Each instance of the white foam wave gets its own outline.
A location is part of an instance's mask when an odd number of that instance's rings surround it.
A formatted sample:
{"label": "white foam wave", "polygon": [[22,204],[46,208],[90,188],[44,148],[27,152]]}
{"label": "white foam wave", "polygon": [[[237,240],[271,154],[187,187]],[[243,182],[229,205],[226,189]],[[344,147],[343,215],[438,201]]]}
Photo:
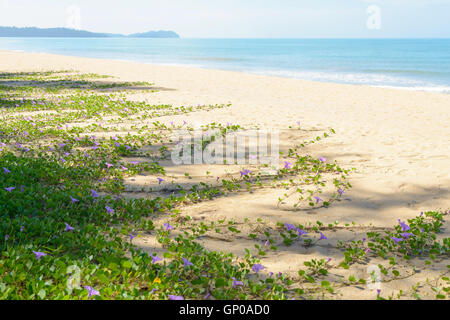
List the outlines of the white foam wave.
{"label": "white foam wave", "polygon": [[277,70],[261,70],[259,71],[252,71],[253,73],[306,80],[326,82],[342,83],[349,84],[367,85],[375,87],[380,87],[396,89],[419,91],[424,91],[446,93],[450,93],[450,86],[445,86],[434,84],[432,84],[410,78],[398,77],[382,74],[352,73],[314,72],[316,71],[299,71]]}

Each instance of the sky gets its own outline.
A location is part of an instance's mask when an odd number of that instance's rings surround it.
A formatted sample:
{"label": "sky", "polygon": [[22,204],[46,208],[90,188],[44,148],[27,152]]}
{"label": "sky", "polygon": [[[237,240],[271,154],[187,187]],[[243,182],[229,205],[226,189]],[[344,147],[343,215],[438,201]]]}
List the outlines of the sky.
{"label": "sky", "polygon": [[450,0],[269,0],[88,0],[0,0],[0,26],[71,27],[96,32],[121,33],[126,34],[156,30],[173,30],[185,38],[430,38],[450,38]]}

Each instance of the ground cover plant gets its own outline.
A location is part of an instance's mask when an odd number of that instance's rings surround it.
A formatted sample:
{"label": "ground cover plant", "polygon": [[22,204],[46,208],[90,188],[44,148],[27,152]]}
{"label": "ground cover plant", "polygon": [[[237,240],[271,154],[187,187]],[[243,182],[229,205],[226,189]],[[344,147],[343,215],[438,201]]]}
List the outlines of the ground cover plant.
{"label": "ground cover plant", "polygon": [[[281,162],[272,175],[264,174],[266,166],[238,167],[235,173],[191,184],[172,182],[166,164],[175,145],[171,134],[178,129],[195,130],[187,121],[162,121],[172,117],[226,108],[227,105],[184,106],[152,105],[132,98],[136,92],[153,93],[157,88],[146,82],[122,82],[107,76],[69,71],[52,72],[0,73],[0,80],[0,277],[0,299],[334,299],[343,288],[366,284],[368,280],[354,276],[339,279],[334,275],[343,270],[350,272],[355,266],[376,263],[385,282],[412,276],[420,270],[415,259],[422,259],[428,266],[448,259],[450,240],[439,236],[448,212],[428,211],[388,229],[369,228],[362,239],[340,242],[334,247],[342,253],[342,260],[316,259],[306,261],[295,277],[269,272],[261,261],[269,252],[293,246],[311,248],[326,240],[329,232],[336,230],[350,230],[358,226],[338,223],[326,224],[318,221],[314,224],[294,225],[282,221],[270,226],[261,219],[252,222],[255,230],[245,235],[239,225],[250,222],[224,219],[200,223],[181,213],[180,209],[201,202],[214,201],[229,194],[258,192],[274,189],[284,190],[274,207],[293,212],[331,206],[352,188],[347,178],[353,171],[321,157],[315,158],[303,152],[309,144],[321,143],[336,132],[332,129],[310,138],[281,154]],[[439,299],[449,299],[448,265],[437,280],[412,286],[410,292],[402,292],[395,296],[384,296],[382,290],[376,293],[377,299],[412,298],[421,299],[427,295]],[[225,251],[208,250],[200,240],[226,235],[252,243],[242,257]],[[236,124],[211,122],[200,128],[205,131],[214,130],[223,136],[248,129]],[[136,237],[153,235],[164,250],[162,254],[151,253],[136,244]],[[127,190],[126,181],[142,173],[151,180],[150,187],[133,193]],[[204,148],[215,139],[210,135],[200,146]],[[302,132],[302,127],[298,124],[285,130]]]}

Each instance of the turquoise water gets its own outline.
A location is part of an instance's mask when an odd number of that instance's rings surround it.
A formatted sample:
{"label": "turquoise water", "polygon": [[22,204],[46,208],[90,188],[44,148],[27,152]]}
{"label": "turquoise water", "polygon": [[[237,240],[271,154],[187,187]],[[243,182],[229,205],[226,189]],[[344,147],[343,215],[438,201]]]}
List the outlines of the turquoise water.
{"label": "turquoise water", "polygon": [[450,93],[450,39],[398,39],[394,40],[380,39],[375,40],[353,39],[316,40],[298,39],[149,39],[105,38],[88,39],[84,38],[0,38],[0,49],[30,52],[42,52],[87,57],[104,58],[172,65],[185,65],[198,67],[239,71],[285,77],[330,82],[357,84]]}

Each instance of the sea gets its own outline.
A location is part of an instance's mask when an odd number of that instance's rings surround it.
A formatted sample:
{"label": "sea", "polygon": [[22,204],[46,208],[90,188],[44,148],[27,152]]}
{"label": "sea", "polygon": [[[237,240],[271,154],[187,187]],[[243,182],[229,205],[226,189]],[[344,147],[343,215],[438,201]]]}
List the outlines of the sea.
{"label": "sea", "polygon": [[236,71],[282,77],[327,82],[386,87],[408,90],[417,90],[446,93],[450,93],[450,39],[186,39],[118,38],[0,38],[0,50],[11,50],[23,52],[49,53],[83,57],[112,59],[164,65],[176,65]]}

